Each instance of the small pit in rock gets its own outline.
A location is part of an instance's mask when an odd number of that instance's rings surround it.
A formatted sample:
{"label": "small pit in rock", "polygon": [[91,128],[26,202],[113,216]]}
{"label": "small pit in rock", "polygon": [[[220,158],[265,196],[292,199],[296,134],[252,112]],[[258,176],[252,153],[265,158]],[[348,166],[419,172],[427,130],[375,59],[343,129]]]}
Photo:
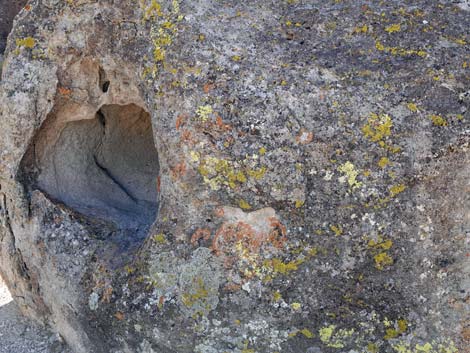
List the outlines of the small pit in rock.
{"label": "small pit in rock", "polygon": [[116,105],[105,105],[90,119],[75,120],[68,117],[65,122],[53,114],[48,118],[34,140],[23,161],[22,178],[28,190],[38,189],[47,194],[50,199],[63,204],[88,218],[111,223],[117,228],[113,238],[124,248],[134,245],[144,239],[149,227],[155,219],[158,208],[157,177],[159,172],[158,155],[154,143],[150,115],[140,107],[132,104],[126,106]]}

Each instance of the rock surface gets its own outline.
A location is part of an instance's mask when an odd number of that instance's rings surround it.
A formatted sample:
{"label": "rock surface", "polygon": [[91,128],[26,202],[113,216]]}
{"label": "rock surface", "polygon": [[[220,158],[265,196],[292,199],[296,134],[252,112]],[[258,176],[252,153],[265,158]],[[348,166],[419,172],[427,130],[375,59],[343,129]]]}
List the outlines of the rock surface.
{"label": "rock surface", "polygon": [[470,345],[470,140],[470,12],[466,1],[319,1],[101,0],[32,0],[19,12],[8,40],[0,90],[0,270],[24,314],[57,330],[75,352],[198,352],[205,353],[304,352],[367,352],[432,353],[467,352]]}
{"label": "rock surface", "polygon": [[16,305],[12,300],[11,296],[3,280],[0,277],[0,353],[69,353],[64,350],[60,337],[28,323],[27,319],[21,315],[20,311]]}

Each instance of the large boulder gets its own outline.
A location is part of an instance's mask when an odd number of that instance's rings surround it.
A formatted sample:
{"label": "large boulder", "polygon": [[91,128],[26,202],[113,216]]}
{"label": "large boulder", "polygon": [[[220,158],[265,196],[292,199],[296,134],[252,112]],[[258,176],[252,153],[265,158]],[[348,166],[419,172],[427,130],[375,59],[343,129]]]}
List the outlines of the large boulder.
{"label": "large boulder", "polygon": [[469,133],[470,105],[469,9],[465,2],[407,1],[370,2],[322,1],[100,0],[32,0],[19,12],[8,40],[0,91],[0,271],[24,314],[55,329],[76,352],[194,352],[209,353],[232,352],[465,352],[470,343],[469,179],[470,171]]}

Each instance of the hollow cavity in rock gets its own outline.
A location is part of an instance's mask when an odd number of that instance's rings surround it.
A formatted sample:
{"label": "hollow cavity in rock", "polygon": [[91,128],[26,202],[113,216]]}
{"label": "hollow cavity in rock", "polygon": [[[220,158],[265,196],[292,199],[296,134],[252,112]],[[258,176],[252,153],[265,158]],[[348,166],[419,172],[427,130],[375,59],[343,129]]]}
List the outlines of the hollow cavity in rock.
{"label": "hollow cavity in rock", "polygon": [[86,216],[114,223],[120,229],[133,230],[136,237],[141,237],[155,219],[158,206],[158,199],[156,182],[159,170],[158,156],[154,143],[151,123],[149,114],[138,106],[131,104],[126,106],[114,105],[106,105],[100,108],[93,118],[60,122],[56,116],[51,116],[36,137],[25,158],[23,172],[30,189],[39,189],[53,199]]}

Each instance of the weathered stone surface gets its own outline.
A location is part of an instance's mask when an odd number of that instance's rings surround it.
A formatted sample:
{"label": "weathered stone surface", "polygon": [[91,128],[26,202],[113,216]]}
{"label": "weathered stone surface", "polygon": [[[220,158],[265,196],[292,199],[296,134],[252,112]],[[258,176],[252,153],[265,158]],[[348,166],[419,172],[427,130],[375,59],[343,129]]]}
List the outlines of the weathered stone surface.
{"label": "weathered stone surface", "polygon": [[0,270],[24,313],[55,328],[75,352],[327,352],[467,352],[470,344],[469,175],[470,14],[467,3],[422,0],[413,2],[280,1],[78,0],[33,0],[17,17],[7,47],[0,92],[1,133],[0,146]]}

